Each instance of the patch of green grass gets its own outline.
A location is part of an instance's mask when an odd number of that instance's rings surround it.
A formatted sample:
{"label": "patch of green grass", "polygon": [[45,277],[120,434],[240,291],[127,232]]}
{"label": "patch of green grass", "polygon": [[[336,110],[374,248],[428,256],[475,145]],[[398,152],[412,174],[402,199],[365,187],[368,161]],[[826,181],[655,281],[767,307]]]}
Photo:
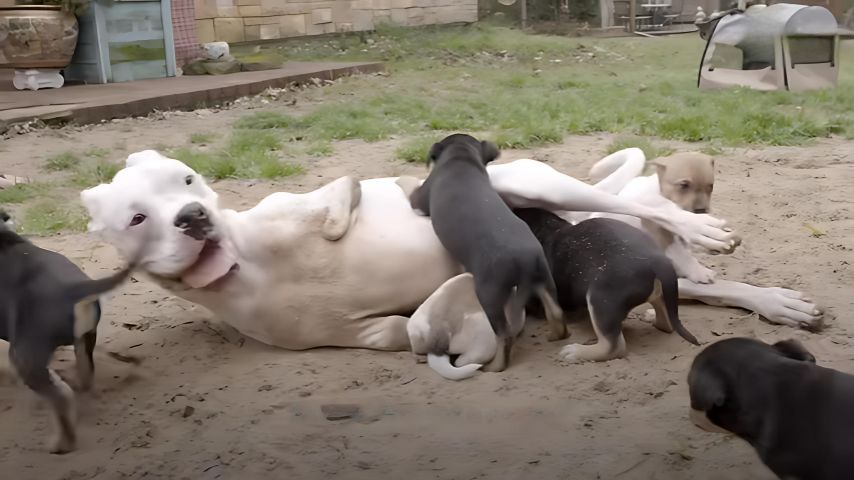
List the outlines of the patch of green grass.
{"label": "patch of green grass", "polygon": [[30,183],[26,184],[18,184],[8,188],[0,189],[0,206],[3,204],[18,204],[23,203],[44,193],[47,188],[44,184],[36,183]]}
{"label": "patch of green grass", "polygon": [[503,147],[527,147],[562,141],[565,135],[604,132],[728,146],[741,145],[795,145],[831,135],[854,137],[854,50],[847,41],[843,46],[839,86],[833,90],[805,92],[759,92],[746,89],[700,90],[696,87],[697,63],[703,51],[703,41],[693,36],[676,36],[652,40],[644,38],[595,39],[526,34],[514,29],[485,24],[462,27],[380,28],[374,33],[287,42],[281,47],[291,59],[385,60],[390,77],[355,77],[306,94],[323,103],[307,115],[257,114],[237,125],[243,128],[277,129],[287,141],[313,142],[346,139],[379,140],[398,135],[424,135],[426,131],[492,132]]}
{"label": "patch of green grass", "polygon": [[607,148],[607,155],[624,149],[631,148],[637,148],[641,149],[648,160],[666,156],[672,154],[675,150],[669,147],[656,145],[646,138],[634,136],[628,137],[621,137],[613,141]]}
{"label": "patch of green grass", "polygon": [[288,115],[270,111],[258,112],[242,117],[235,125],[236,128],[243,129],[280,129],[287,128],[295,123],[295,119]]}
{"label": "patch of green grass", "polygon": [[413,163],[427,163],[429,151],[433,144],[442,139],[442,136],[424,136],[412,138],[406,141],[395,150],[395,159]]}
{"label": "patch of green grass", "polygon": [[57,154],[50,157],[46,160],[43,166],[44,170],[55,172],[64,171],[68,171],[78,167],[81,162],[80,157],[71,152],[62,152],[64,153]]}
{"label": "patch of green grass", "polygon": [[82,232],[86,230],[87,220],[85,213],[78,207],[70,207],[53,199],[35,203],[24,208],[19,224],[19,232],[25,235],[49,235],[61,232]]}
{"label": "patch of green grass", "polygon": [[101,159],[97,160],[97,161],[82,165],[75,170],[71,178],[71,182],[76,186],[86,188],[110,182],[119,170],[123,169],[123,164]]}
{"label": "patch of green grass", "polygon": [[100,160],[106,159],[110,155],[110,150],[103,148],[97,147],[93,147],[84,152],[84,156],[95,159]]}
{"label": "patch of green grass", "polygon": [[214,143],[215,139],[214,135],[207,133],[203,133],[199,132],[197,133],[193,133],[190,137],[190,141],[192,144],[203,145]]}
{"label": "patch of green grass", "polygon": [[278,153],[282,147],[279,133],[268,129],[252,130],[243,128],[234,130],[225,148],[207,151],[203,151],[187,148],[180,148],[169,152],[173,157],[182,161],[202,175],[214,179],[237,178],[262,178],[266,179],[279,178],[297,174],[303,171],[301,166],[280,161]]}
{"label": "patch of green grass", "polygon": [[333,153],[334,149],[330,141],[315,141],[305,147],[304,153],[311,156],[327,156]]}

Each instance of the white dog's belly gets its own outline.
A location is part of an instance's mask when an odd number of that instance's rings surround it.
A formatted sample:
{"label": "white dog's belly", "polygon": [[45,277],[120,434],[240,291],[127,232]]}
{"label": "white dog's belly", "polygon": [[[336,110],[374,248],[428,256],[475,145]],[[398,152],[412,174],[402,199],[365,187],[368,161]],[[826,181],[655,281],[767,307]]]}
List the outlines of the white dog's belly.
{"label": "white dog's belly", "polygon": [[358,346],[362,333],[379,328],[375,319],[397,315],[408,316],[444,282],[460,270],[437,240],[429,219],[415,214],[393,178],[362,181],[362,195],[357,215],[345,236],[336,242],[315,238],[289,246],[289,252],[276,263],[243,265],[222,292],[212,295],[203,291],[188,292],[187,299],[203,304],[220,315],[220,319],[243,333],[264,343],[290,349],[303,349],[324,346]]}

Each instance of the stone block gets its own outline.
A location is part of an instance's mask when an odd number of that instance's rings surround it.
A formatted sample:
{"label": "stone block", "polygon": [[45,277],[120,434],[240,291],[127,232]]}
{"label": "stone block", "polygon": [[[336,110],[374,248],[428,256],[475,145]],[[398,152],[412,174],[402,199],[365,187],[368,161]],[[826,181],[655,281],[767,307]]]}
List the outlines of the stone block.
{"label": "stone block", "polygon": [[283,16],[260,16],[258,17],[248,17],[243,19],[245,25],[277,24],[281,22]]}
{"label": "stone block", "polygon": [[244,17],[259,17],[262,15],[260,6],[241,6],[238,8],[239,12],[239,16]]}
{"label": "stone block", "polygon": [[200,43],[206,43],[215,41],[214,19],[202,19],[195,22],[196,27],[196,31],[197,41]]}
{"label": "stone block", "polygon": [[253,41],[261,39],[260,34],[260,25],[247,25],[244,29],[244,37],[246,41]]}
{"label": "stone block", "polygon": [[215,41],[223,41],[231,43],[236,42],[240,42],[245,40],[244,33],[244,23],[242,18],[216,18],[214,21]]}
{"label": "stone block", "polygon": [[280,31],[281,37],[288,37],[301,36],[306,34],[306,15],[299,14],[297,15],[287,15],[280,17]]}
{"label": "stone block", "polygon": [[314,9],[321,8],[332,8],[334,2],[330,1],[316,2],[313,3],[304,1],[302,2],[288,2],[286,3],[281,0],[261,0],[262,14],[269,15],[311,14]]}
{"label": "stone block", "polygon": [[311,13],[311,22],[316,25],[321,24],[332,23],[332,8],[319,8],[317,9],[313,9]]}
{"label": "stone block", "polygon": [[391,9],[403,9],[413,7],[415,6],[415,0],[391,0]]}
{"label": "stone block", "polygon": [[332,19],[336,24],[345,23],[352,23],[352,1],[337,1],[333,3],[332,10]]}
{"label": "stone block", "polygon": [[240,17],[239,10],[237,6],[232,5],[230,6],[218,6],[216,9],[216,17],[224,17],[231,18]]}
{"label": "stone block", "polygon": [[373,4],[372,7],[375,11],[380,10],[387,10],[391,9],[392,5],[392,4],[391,0],[373,0]]}
{"label": "stone block", "polygon": [[351,2],[344,2],[349,4],[352,9],[357,10],[369,10],[373,8],[373,0],[354,0]]}
{"label": "stone block", "polygon": [[194,0],[195,19],[204,19],[213,18],[217,16],[216,5],[216,0]]}
{"label": "stone block", "polygon": [[353,23],[343,22],[337,24],[337,28],[338,32],[344,33],[348,33],[354,31],[353,28]]}
{"label": "stone block", "polygon": [[353,16],[353,31],[359,31],[374,30],[374,15],[372,10],[353,10],[352,14]]}
{"label": "stone block", "polygon": [[325,34],[334,33],[338,30],[336,24],[332,23],[327,23],[329,24],[322,24],[323,28],[323,33]]}
{"label": "stone block", "polygon": [[260,31],[259,33],[262,40],[266,40],[275,39],[281,38],[280,30],[280,26],[277,22],[277,24],[268,24],[260,25]]}
{"label": "stone block", "polygon": [[306,19],[306,24],[305,29],[306,27],[305,35],[320,35],[325,33],[324,24],[314,24],[308,15]]}
{"label": "stone block", "polygon": [[237,0],[237,2],[236,2],[238,6],[260,6],[261,4],[261,0]]}
{"label": "stone block", "polygon": [[392,8],[391,11],[391,21],[396,25],[402,26],[406,26],[408,18],[406,11],[406,9],[398,8]]}

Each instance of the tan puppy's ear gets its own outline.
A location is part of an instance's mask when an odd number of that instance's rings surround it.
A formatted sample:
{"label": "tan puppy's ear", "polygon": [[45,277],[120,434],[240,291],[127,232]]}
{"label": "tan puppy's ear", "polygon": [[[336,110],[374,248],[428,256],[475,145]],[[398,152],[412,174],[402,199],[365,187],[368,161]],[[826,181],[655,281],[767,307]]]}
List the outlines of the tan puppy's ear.
{"label": "tan puppy's ear", "polygon": [[330,241],[335,241],[341,239],[349,229],[352,213],[359,205],[361,198],[361,187],[359,182],[355,179],[346,175],[329,185],[333,191],[330,196],[330,202],[326,209],[326,216],[321,230],[323,238]]}
{"label": "tan puppy's ear", "polygon": [[647,166],[648,165],[654,168],[657,175],[661,178],[663,177],[666,171],[667,167],[666,163],[667,162],[660,158],[651,161],[647,161]]}

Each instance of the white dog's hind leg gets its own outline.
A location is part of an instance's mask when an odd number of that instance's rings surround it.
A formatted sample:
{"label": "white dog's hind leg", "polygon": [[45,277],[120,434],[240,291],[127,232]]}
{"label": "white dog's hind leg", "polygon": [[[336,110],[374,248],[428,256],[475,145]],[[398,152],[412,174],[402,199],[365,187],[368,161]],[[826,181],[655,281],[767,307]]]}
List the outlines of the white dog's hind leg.
{"label": "white dog's hind leg", "polygon": [[410,349],[410,341],[407,329],[408,317],[396,316],[378,317],[357,320],[360,330],[352,339],[352,343],[337,346],[356,348],[363,348],[390,351],[405,351]]}
{"label": "white dog's hind leg", "polygon": [[705,214],[695,214],[681,210],[648,207],[611,194],[559,172],[546,164],[528,159],[523,159],[504,164],[487,166],[491,183],[506,202],[514,208],[536,207],[559,211],[603,212],[629,215],[653,221],[691,244],[713,252],[730,253],[740,244],[740,238],[733,232],[725,228],[727,222]]}
{"label": "white dog's hind leg", "polygon": [[823,311],[802,293],[794,290],[776,287],[760,287],[738,282],[723,280],[718,280],[710,284],[698,284],[685,279],[679,279],[679,294],[681,299],[691,299],[715,306],[737,307],[752,311],[765,318],[772,323],[808,329],[816,329],[821,327]]}

